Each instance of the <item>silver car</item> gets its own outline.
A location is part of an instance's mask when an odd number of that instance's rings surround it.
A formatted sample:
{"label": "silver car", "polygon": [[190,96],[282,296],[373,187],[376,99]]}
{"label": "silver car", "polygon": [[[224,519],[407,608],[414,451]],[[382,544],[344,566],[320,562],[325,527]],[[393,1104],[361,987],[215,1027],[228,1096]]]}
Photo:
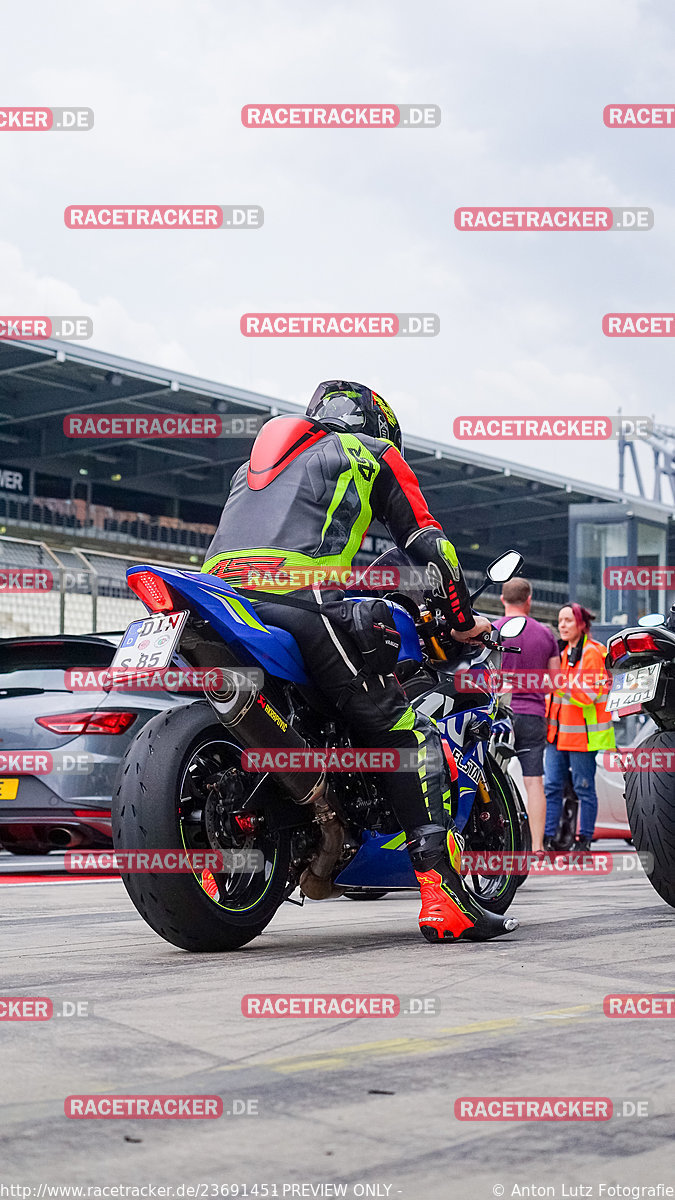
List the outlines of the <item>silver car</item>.
{"label": "silver car", "polygon": [[[624,788],[624,777],[617,758],[611,757],[612,769],[608,764],[605,751],[600,751],[596,756],[596,770],[595,783],[598,802],[598,811],[595,825],[594,840],[605,839],[622,839],[630,843],[632,836],[627,816]],[[642,712],[624,716],[614,722],[614,727],[617,750],[638,746],[656,727],[650,717]],[[561,850],[568,850],[575,840],[578,814],[578,800],[569,777],[565,790],[565,797],[556,842]],[[524,796],[525,791],[520,768],[517,758],[511,758],[508,769]]]}
{"label": "silver car", "polygon": [[50,849],[83,846],[109,846],[111,838],[111,796],[117,768],[128,746],[145,723],[161,710],[199,698],[193,693],[105,690],[100,677],[111,662],[122,634],[13,638],[0,640],[0,846],[17,854],[47,854]]}

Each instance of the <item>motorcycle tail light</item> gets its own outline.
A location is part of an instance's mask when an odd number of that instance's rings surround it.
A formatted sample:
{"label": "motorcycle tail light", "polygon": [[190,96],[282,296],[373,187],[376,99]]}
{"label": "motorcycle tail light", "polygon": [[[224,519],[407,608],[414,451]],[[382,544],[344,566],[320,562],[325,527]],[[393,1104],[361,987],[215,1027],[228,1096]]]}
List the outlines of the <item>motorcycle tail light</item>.
{"label": "motorcycle tail light", "polygon": [[626,643],[629,651],[633,653],[642,653],[651,651],[658,652],[658,647],[650,633],[637,633],[631,634],[626,637]]}
{"label": "motorcycle tail light", "polygon": [[137,716],[136,712],[103,710],[99,712],[83,712],[56,714],[35,718],[36,723],[53,733],[74,736],[84,734],[118,735],[124,733],[131,725]]}
{"label": "motorcycle tail light", "polygon": [[131,589],[151,612],[172,612],[175,606],[165,581],[153,572],[147,571],[133,572],[127,579],[128,585]]}
{"label": "motorcycle tail light", "polygon": [[608,655],[610,662],[614,663],[628,652],[626,645],[622,637],[618,637],[608,642]]}

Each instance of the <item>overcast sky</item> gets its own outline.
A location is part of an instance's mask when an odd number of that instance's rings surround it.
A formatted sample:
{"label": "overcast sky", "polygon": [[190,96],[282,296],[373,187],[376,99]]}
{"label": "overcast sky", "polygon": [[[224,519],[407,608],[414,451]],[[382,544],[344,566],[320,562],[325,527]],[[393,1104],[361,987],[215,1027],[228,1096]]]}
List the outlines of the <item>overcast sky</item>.
{"label": "overcast sky", "polygon": [[[452,443],[452,418],[466,413],[647,414],[673,424],[673,339],[616,340],[603,337],[600,320],[606,311],[673,311],[674,213],[672,199],[674,129],[636,130],[605,129],[602,110],[608,102],[675,102],[675,21],[671,0],[567,0],[558,6],[535,0],[428,0],[423,4],[391,0],[115,0],[34,0],[29,9],[2,5],[1,104],[93,107],[96,125],[91,133],[1,133],[2,218],[0,224],[0,313],[90,314],[95,348],[302,402],[321,378],[354,378],[376,388],[396,407],[405,430]],[[424,130],[248,130],[241,125],[240,108],[257,101],[435,103],[443,109],[441,127]],[[649,205],[655,212],[654,229],[641,233],[460,233],[452,221],[458,205]],[[259,231],[70,231],[62,214],[70,203],[260,203],[267,216]],[[246,339],[238,330],[245,311],[332,311],[438,312],[442,331],[435,339]],[[465,443],[485,452],[588,480],[617,483],[616,444]]]}

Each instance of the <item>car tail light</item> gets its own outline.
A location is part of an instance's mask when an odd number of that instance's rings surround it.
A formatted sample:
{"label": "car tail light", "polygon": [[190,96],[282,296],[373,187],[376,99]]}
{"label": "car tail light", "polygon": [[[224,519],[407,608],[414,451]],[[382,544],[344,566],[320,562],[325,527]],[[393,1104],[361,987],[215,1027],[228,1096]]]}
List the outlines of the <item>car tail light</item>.
{"label": "car tail light", "polygon": [[626,636],[626,643],[629,651],[633,653],[642,653],[651,651],[658,652],[658,647],[650,633],[633,633]]}
{"label": "car tail light", "polygon": [[608,644],[608,656],[612,664],[629,652],[622,637],[616,637],[618,638],[611,639]]}
{"label": "car tail light", "polygon": [[99,712],[84,712],[57,714],[39,717],[35,719],[39,725],[54,733],[62,735],[100,734],[107,735],[117,735],[125,732],[135,720],[137,716],[136,712],[103,710]]}
{"label": "car tail light", "polygon": [[152,572],[148,571],[141,571],[130,574],[127,578],[128,585],[145,605],[153,612],[172,612],[176,608],[164,579]]}
{"label": "car tail light", "polygon": [[96,810],[73,810],[73,815],[78,818],[84,820],[92,820],[111,819],[111,810]]}

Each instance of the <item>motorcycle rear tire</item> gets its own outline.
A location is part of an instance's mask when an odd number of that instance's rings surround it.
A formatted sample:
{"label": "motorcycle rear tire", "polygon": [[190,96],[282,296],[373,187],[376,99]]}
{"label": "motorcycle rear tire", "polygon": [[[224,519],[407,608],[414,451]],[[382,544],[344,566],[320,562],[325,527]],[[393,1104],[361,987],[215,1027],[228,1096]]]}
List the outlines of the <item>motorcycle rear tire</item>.
{"label": "motorcycle rear tire", "polygon": [[[625,792],[628,818],[635,846],[639,852],[649,855],[645,869],[651,884],[664,901],[675,908],[675,771],[644,771],[629,769],[625,776]],[[675,731],[657,731],[639,744],[639,749],[675,750]]]}
{"label": "motorcycle rear tire", "polygon": [[[207,702],[200,701],[161,712],[147,723],[130,746],[121,764],[112,801],[113,844],[116,851],[132,850],[181,849],[185,846],[179,813],[179,785],[201,747],[222,743],[234,767],[238,764],[241,754]],[[210,897],[193,873],[122,873],[123,882],[135,907],[149,926],[169,943],[191,952],[219,952],[239,949],[262,932],[284,900],[290,864],[290,831],[280,830],[272,869],[260,898],[246,907],[224,907]],[[250,776],[253,787],[257,777]]]}

